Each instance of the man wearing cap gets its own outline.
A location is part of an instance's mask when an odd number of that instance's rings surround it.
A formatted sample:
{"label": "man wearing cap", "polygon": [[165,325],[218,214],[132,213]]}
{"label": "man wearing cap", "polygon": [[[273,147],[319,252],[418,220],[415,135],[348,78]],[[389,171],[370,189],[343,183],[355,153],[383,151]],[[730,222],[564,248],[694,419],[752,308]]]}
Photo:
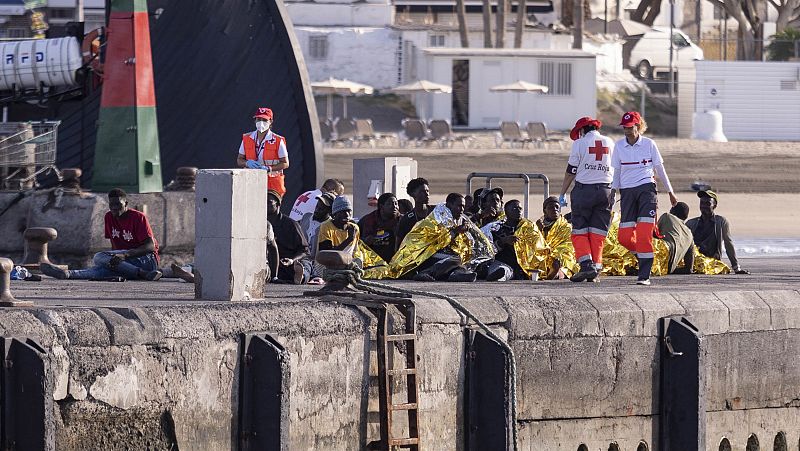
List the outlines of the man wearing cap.
{"label": "man wearing cap", "polygon": [[280,259],[277,274],[274,275],[273,281],[300,284],[307,282],[312,270],[310,261],[306,258],[308,251],[308,242],[306,236],[301,229],[298,223],[282,213],[280,209],[282,198],[280,194],[274,190],[268,190],[267,218],[273,229]]}
{"label": "man wearing cap", "polygon": [[318,235],[317,250],[332,250],[343,251],[353,256],[357,248],[360,234],[358,225],[352,221],[352,205],[349,199],[344,196],[338,196],[333,200],[331,211],[331,218],[321,224]]}
{"label": "man wearing cap", "polygon": [[476,225],[479,227],[483,227],[491,223],[498,221],[503,216],[503,197],[504,193],[503,189],[499,187],[489,189],[485,188],[481,189],[478,195],[478,200],[480,207],[480,211],[477,216]]}
{"label": "man wearing cap", "polygon": [[289,161],[285,138],[272,132],[271,127],[273,120],[273,112],[270,108],[260,107],[256,111],[253,117],[255,121],[256,130],[243,135],[237,159],[237,166],[241,168],[259,169],[268,171],[268,188],[283,196],[286,191],[283,170],[289,168]]}
{"label": "man wearing cap", "polygon": [[603,123],[591,117],[582,117],[576,123],[570,133],[573,144],[559,198],[560,206],[566,206],[566,192],[574,180],[575,186],[571,192],[572,212],[572,225],[571,240],[581,270],[570,278],[573,282],[594,281],[602,269],[602,254],[604,243],[611,221],[611,212],[614,202],[613,192],[611,186],[613,175],[611,160],[614,150],[614,141],[598,132]]}
{"label": "man wearing cap", "polygon": [[714,214],[718,201],[718,196],[714,191],[704,190],[697,193],[700,200],[699,208],[701,213],[700,217],[690,219],[686,224],[692,233],[695,244],[702,255],[721,260],[723,243],[733,270],[737,274],[749,274],[749,272],[741,268],[737,259],[729,224],[725,217]]}
{"label": "man wearing cap", "polygon": [[636,111],[623,114],[620,124],[623,128],[625,137],[616,143],[611,160],[613,171],[612,189],[620,189],[621,217],[618,235],[620,244],[636,254],[638,262],[637,285],[650,285],[650,276],[654,259],[652,240],[656,221],[657,203],[656,174],[669,194],[670,201],[673,206],[678,202],[667,175],[660,152],[654,141],[641,135],[648,129],[646,123]]}

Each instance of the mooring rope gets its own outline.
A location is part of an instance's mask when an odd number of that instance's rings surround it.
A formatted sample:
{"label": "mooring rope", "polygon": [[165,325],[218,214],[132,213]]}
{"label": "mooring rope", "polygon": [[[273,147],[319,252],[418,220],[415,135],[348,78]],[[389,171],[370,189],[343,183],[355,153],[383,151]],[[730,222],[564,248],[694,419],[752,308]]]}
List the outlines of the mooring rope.
{"label": "mooring rope", "polygon": [[420,290],[401,288],[362,279],[364,271],[356,265],[352,264],[345,269],[332,269],[326,268],[323,274],[323,278],[326,282],[333,281],[348,283],[356,288],[373,294],[391,297],[399,297],[398,295],[415,295],[436,298],[447,301],[454,309],[463,314],[481,328],[490,338],[496,342],[507,352],[509,365],[510,379],[511,426],[513,450],[517,451],[517,406],[516,383],[516,365],[514,351],[501,337],[496,334],[474,314],[455,299],[447,295]]}

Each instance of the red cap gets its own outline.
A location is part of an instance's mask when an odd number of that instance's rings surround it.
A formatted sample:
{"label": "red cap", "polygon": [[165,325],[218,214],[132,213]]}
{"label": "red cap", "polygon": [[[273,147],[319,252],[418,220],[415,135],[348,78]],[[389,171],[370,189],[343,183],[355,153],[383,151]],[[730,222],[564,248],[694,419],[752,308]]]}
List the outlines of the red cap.
{"label": "red cap", "polygon": [[570,137],[573,141],[579,139],[579,133],[582,128],[589,125],[594,125],[598,129],[600,129],[602,125],[601,121],[592,118],[587,116],[579,119],[575,124],[570,133]]}
{"label": "red cap", "polygon": [[631,127],[641,123],[641,117],[639,113],[635,111],[631,111],[625,113],[622,117],[621,121],[619,125],[625,127]]}
{"label": "red cap", "polygon": [[271,109],[264,107],[259,107],[256,111],[253,116],[253,118],[261,118],[266,119],[272,121],[273,119],[273,113]]}

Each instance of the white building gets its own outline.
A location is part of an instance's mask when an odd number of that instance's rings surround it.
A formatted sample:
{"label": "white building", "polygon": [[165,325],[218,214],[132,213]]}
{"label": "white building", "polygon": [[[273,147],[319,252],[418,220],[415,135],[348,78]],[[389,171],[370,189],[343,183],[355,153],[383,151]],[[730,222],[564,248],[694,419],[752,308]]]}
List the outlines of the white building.
{"label": "white building", "polygon": [[729,140],[800,141],[800,127],[795,126],[800,122],[800,62],[706,61],[697,61],[691,66],[681,68],[682,78],[678,93],[678,133],[680,137],[690,137],[692,133],[692,113],[716,110],[722,114],[723,132]]}
{"label": "white building", "polygon": [[[497,128],[501,121],[518,121],[524,123],[531,121],[545,122],[552,129],[567,129],[573,126],[576,118],[596,113],[595,55],[583,51],[571,50],[495,49],[429,48],[422,51],[423,57],[418,71],[421,78],[453,86],[453,94],[426,94],[417,96],[417,104],[427,117],[449,119],[454,126],[463,126],[471,128]],[[514,82],[520,80],[545,85],[551,89],[547,94],[529,93],[499,93],[489,91],[492,86]]]}

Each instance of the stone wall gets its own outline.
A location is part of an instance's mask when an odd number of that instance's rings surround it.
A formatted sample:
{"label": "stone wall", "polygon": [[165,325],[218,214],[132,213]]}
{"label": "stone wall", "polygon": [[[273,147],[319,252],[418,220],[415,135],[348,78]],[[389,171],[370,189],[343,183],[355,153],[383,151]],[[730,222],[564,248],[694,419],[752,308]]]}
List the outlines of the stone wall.
{"label": "stone wall", "polygon": [[[54,405],[56,449],[126,449],[163,448],[229,450],[237,439],[239,360],[241,333],[267,332],[290,352],[289,449],[354,450],[378,437],[377,390],[373,318],[364,310],[312,298],[287,298],[278,302],[206,303],[170,307],[10,310],[0,313],[0,334],[35,338],[46,350]],[[509,341],[517,358],[519,450],[652,450],[658,447],[660,352],[658,318],[684,314],[702,331],[706,352],[706,449],[716,451],[723,439],[729,440],[734,450],[744,450],[752,434],[766,450],[781,432],[788,443],[798,443],[800,418],[800,293],[793,291],[662,294],[641,292],[627,294],[584,296],[468,297],[462,303]],[[442,300],[417,298],[420,399],[420,433],[424,449],[453,450],[464,449],[464,318]]]}

